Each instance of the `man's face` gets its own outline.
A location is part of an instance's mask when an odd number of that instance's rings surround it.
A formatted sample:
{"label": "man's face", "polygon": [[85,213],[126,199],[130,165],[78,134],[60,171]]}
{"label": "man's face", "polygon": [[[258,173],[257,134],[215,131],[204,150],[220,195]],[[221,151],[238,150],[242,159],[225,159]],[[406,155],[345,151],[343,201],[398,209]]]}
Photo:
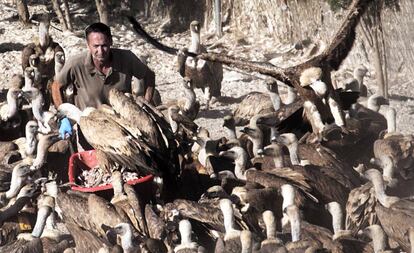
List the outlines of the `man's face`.
{"label": "man's face", "polygon": [[98,32],[93,32],[88,35],[87,42],[89,51],[91,54],[95,62],[97,61],[98,62],[102,63],[106,62],[109,58],[110,54],[110,47],[112,44],[112,42],[110,38],[103,34]]}

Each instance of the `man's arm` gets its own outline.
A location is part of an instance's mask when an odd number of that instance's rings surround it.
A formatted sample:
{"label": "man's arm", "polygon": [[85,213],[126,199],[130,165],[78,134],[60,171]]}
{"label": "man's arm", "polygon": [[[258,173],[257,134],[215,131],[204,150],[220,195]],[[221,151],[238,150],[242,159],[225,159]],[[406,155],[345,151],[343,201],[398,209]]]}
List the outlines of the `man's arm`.
{"label": "man's arm", "polygon": [[59,82],[56,80],[52,83],[51,87],[52,97],[55,108],[58,108],[63,102],[61,90],[61,86]]}
{"label": "man's arm", "polygon": [[[54,80],[54,81],[51,86],[51,93],[53,102],[56,109],[60,108],[59,107],[63,102],[61,88],[62,90],[62,86],[58,80]],[[66,117],[62,117],[64,118],[59,119],[59,137],[64,140],[65,139],[69,138],[72,134],[72,127],[70,122]]]}
{"label": "man's arm", "polygon": [[145,99],[149,102],[151,102],[153,97],[155,86],[155,73],[150,69],[149,68],[146,72],[146,74],[144,77],[145,95]]}

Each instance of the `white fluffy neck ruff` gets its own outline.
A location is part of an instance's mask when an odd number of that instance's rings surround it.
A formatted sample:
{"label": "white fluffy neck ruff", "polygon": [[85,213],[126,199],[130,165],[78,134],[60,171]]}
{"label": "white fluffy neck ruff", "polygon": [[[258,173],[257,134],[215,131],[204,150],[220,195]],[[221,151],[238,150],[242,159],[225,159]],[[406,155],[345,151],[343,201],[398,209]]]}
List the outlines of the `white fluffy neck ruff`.
{"label": "white fluffy neck ruff", "polygon": [[380,108],[379,100],[380,100],[382,96],[378,95],[379,94],[374,94],[370,96],[367,101],[367,108],[373,111],[378,112]]}
{"label": "white fluffy neck ruff", "polygon": [[319,80],[317,80],[311,84],[310,85],[310,86],[315,92],[319,97],[324,97],[326,94],[328,90],[326,83],[323,82]]}
{"label": "white fluffy neck ruff", "polygon": [[62,103],[58,108],[58,112],[62,114],[68,118],[77,122],[78,124],[80,121],[80,117],[81,119],[82,112],[79,108],[72,104],[68,103]]}
{"label": "white fluffy neck ruff", "polygon": [[86,117],[91,116],[89,115],[97,109],[93,107],[88,107],[84,109],[81,114],[81,117]]}

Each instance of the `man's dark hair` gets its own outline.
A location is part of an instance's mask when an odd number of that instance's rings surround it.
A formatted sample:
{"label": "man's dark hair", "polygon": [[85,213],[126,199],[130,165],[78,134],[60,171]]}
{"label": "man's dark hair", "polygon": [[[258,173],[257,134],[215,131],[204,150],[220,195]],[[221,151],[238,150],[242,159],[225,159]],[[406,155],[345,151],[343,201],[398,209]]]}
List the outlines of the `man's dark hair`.
{"label": "man's dark hair", "polygon": [[88,26],[85,30],[85,38],[88,39],[88,35],[93,32],[96,32],[101,33],[105,35],[110,39],[112,40],[112,36],[111,34],[110,27],[109,27],[103,23],[97,22],[99,23],[94,23]]}

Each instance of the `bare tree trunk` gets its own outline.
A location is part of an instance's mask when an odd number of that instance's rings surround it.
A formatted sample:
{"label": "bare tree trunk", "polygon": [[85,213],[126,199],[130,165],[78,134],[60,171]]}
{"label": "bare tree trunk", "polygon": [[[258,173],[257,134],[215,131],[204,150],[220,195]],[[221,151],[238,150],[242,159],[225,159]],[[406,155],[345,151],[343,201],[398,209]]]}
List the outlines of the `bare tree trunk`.
{"label": "bare tree trunk", "polygon": [[380,47],[378,39],[378,31],[375,31],[374,34],[373,39],[374,45],[373,50],[374,48],[374,64],[376,75],[378,89],[377,93],[382,96],[386,97],[386,93],[383,73],[381,56]]}
{"label": "bare tree trunk", "polygon": [[109,21],[108,6],[108,0],[96,0],[96,6],[99,14],[100,20],[100,22],[105,23],[103,24],[109,25]]}
{"label": "bare tree trunk", "polygon": [[24,24],[28,24],[29,22],[29,13],[27,5],[27,0],[16,0],[16,4],[19,17],[19,21],[23,23]]}
{"label": "bare tree trunk", "polygon": [[389,95],[388,90],[388,64],[387,55],[385,47],[385,42],[383,28],[382,19],[380,16],[379,27],[379,34],[380,46],[382,54],[382,65],[384,84],[384,97],[388,99]]}
{"label": "bare tree trunk", "polygon": [[205,2],[205,6],[207,11],[204,14],[204,22],[202,26],[204,27],[204,29],[208,30],[208,28],[212,19],[214,20],[215,18],[215,0],[206,0]]}
{"label": "bare tree trunk", "polygon": [[145,13],[145,17],[149,18],[151,16],[151,12],[152,2],[153,1],[148,0],[144,1],[144,7]]}
{"label": "bare tree trunk", "polygon": [[218,38],[221,38],[223,34],[222,33],[222,27],[221,4],[221,0],[214,0],[214,16],[216,27],[216,36],[217,34]]}
{"label": "bare tree trunk", "polygon": [[148,0],[145,0],[144,3],[144,14],[146,18],[149,18],[151,15],[151,9],[152,1]]}
{"label": "bare tree trunk", "polygon": [[387,59],[386,55],[384,38],[382,29],[381,12],[383,8],[383,0],[379,0],[371,5],[370,10],[366,13],[365,17],[361,19],[361,27],[364,36],[368,44],[371,48],[373,52],[372,58],[375,71],[376,75],[376,79],[378,87],[377,93],[388,99],[388,89],[387,66]]}
{"label": "bare tree trunk", "polygon": [[380,83],[382,86],[381,91],[382,91],[381,95],[388,99],[388,88],[387,67],[387,62],[383,32],[382,26],[382,22],[381,13],[384,8],[384,2],[383,0],[379,0],[380,3],[378,5],[376,11],[376,18],[375,33],[377,41],[376,48],[376,49],[379,53],[381,68],[381,77]]}
{"label": "bare tree trunk", "polygon": [[63,14],[58,0],[52,0],[53,8],[61,24],[64,31],[68,30],[68,27],[65,19]]}
{"label": "bare tree trunk", "polygon": [[286,41],[293,43],[294,34],[294,30],[293,26],[294,24],[293,15],[290,9],[289,4],[287,0],[283,0],[282,3],[281,3],[284,10],[283,13],[283,19],[285,19],[281,22],[284,23],[286,34],[285,32],[286,36],[284,39]]}
{"label": "bare tree trunk", "polygon": [[374,44],[375,56],[374,54],[375,60],[375,66],[377,74],[378,84],[379,88],[379,92],[383,97],[388,98],[387,78],[386,63],[386,53],[384,49],[384,39],[382,29],[382,24],[381,13],[384,7],[384,0],[377,0],[373,9],[374,9],[373,16]]}
{"label": "bare tree trunk", "polygon": [[73,31],[72,20],[70,13],[69,5],[68,4],[68,0],[62,0],[62,1],[64,5],[64,13],[67,26],[67,28],[71,31]]}
{"label": "bare tree trunk", "polygon": [[229,0],[225,10],[223,11],[222,18],[223,20],[222,25],[225,26],[230,24],[232,17],[233,14],[234,0]]}

